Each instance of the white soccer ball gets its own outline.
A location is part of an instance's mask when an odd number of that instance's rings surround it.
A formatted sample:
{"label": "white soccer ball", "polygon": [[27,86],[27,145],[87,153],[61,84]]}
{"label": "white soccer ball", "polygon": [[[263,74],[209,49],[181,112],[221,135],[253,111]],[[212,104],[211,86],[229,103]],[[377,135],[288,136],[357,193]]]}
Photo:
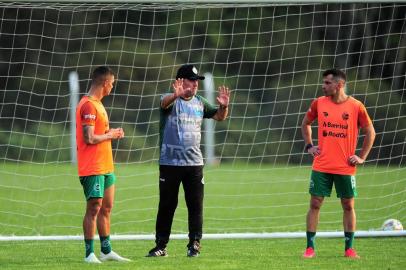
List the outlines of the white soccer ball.
{"label": "white soccer ball", "polygon": [[382,226],[382,230],[385,231],[394,231],[403,230],[403,226],[399,220],[395,219],[389,219],[385,221],[384,222]]}

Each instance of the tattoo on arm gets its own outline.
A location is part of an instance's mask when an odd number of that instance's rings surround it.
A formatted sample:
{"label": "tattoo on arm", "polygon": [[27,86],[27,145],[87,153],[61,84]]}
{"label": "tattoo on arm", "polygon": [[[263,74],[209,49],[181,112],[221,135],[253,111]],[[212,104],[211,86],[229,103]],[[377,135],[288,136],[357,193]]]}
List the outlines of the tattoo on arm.
{"label": "tattoo on arm", "polygon": [[82,127],[83,133],[83,135],[84,139],[87,144],[92,144],[96,142],[93,142],[94,127],[86,125]]}

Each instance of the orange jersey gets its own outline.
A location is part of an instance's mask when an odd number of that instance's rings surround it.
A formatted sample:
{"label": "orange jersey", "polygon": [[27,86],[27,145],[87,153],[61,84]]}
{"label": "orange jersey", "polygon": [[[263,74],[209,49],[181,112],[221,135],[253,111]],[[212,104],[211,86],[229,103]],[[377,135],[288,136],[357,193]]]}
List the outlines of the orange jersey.
{"label": "orange jersey", "polygon": [[79,103],[76,110],[76,132],[77,152],[78,168],[79,176],[84,176],[97,175],[109,173],[114,171],[111,141],[107,140],[97,144],[86,144],[83,133],[83,126],[87,125],[90,126],[94,126],[94,134],[98,135],[105,134],[109,129],[109,120],[105,108],[101,102],[88,96],[83,96]]}
{"label": "orange jersey", "polygon": [[318,119],[318,145],[321,150],[321,154],[315,157],[313,163],[313,170],[328,173],[344,175],[354,175],[356,171],[356,167],[349,164],[349,157],[355,154],[359,131],[359,127],[363,128],[368,126],[372,123],[364,105],[353,97],[349,97],[347,101],[339,104],[334,103],[330,97],[323,97],[318,98],[312,102],[311,106],[307,113],[307,117],[311,121]]}

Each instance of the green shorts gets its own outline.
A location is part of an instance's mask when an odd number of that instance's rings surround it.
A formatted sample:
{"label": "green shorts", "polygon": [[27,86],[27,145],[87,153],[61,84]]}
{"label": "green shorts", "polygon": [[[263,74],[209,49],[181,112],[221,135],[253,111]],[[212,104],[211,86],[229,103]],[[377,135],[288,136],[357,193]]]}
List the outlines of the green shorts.
{"label": "green shorts", "polygon": [[311,174],[310,184],[309,189],[309,193],[314,196],[326,197],[330,197],[332,190],[333,182],[335,187],[338,198],[352,198],[357,196],[356,185],[356,181],[355,176],[351,175],[343,175],[327,173],[315,171],[313,170]]}
{"label": "green shorts", "polygon": [[86,200],[88,200],[92,198],[103,198],[104,196],[104,190],[108,188],[113,185],[116,181],[116,177],[114,173],[107,173],[109,174],[97,175],[85,176],[79,177],[81,183],[83,187],[84,193]]}

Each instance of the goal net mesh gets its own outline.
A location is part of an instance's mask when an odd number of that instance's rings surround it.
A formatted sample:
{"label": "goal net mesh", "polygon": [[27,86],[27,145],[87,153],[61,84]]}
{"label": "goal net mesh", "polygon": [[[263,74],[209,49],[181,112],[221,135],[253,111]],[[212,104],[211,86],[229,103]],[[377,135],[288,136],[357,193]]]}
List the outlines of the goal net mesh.
{"label": "goal net mesh", "polygon": [[[405,165],[406,111],[405,81],[406,61],[406,4],[209,4],[127,4],[53,3],[28,2],[24,3],[0,3],[0,235],[81,235],[85,203],[83,193],[71,155],[71,99],[68,77],[71,72],[78,72],[80,97],[89,90],[91,72],[96,66],[107,65],[115,71],[117,80],[111,95],[103,99],[112,127],[123,127],[126,138],[112,142],[117,179],[115,204],[112,219],[112,234],[154,234],[158,200],[159,117],[160,96],[170,91],[177,70],[183,63],[192,63],[203,73],[211,73],[216,87],[223,84],[232,88],[229,115],[226,121],[214,123],[214,143],[215,163],[205,166],[204,233],[276,232],[304,231],[309,198],[308,189],[312,160],[305,152],[300,130],[301,121],[312,100],[321,95],[322,71],[334,67],[344,70],[348,78],[348,93],[364,103],[376,129],[377,137],[366,164],[358,168],[357,179],[358,196],[356,202],[358,230],[378,229],[386,218],[396,218],[406,223],[406,169]],[[326,199],[322,209],[319,231],[342,231],[342,209],[333,189],[331,198]],[[187,212],[181,190],[172,233],[187,233]],[[202,95],[206,93],[201,82],[199,90]],[[205,143],[202,139],[202,150],[206,152]]]}

